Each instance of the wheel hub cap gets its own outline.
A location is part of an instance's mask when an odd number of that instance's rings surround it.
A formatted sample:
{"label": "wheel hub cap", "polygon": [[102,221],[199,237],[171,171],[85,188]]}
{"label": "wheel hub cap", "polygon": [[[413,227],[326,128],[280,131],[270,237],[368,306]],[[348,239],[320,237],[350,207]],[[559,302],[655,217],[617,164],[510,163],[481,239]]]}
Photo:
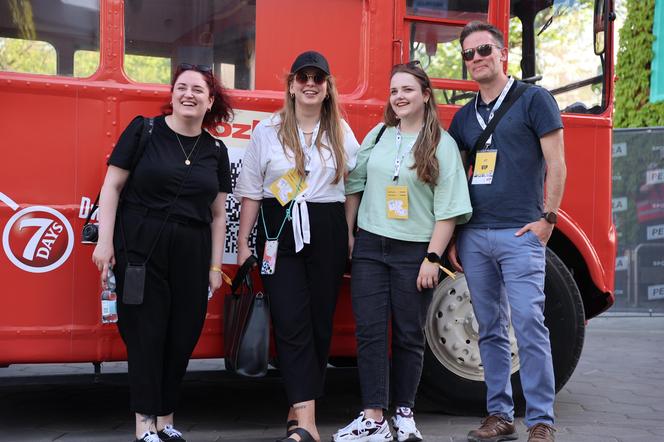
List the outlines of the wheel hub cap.
{"label": "wheel hub cap", "polygon": [[[437,288],[434,292],[433,299],[428,312],[425,332],[430,349],[441,364],[448,370],[462,378],[477,381],[484,381],[484,373],[479,350],[479,327],[473,311],[469,292],[464,275],[457,273],[457,279],[446,278]],[[509,336],[511,351],[511,374],[519,370],[519,363],[517,345],[513,329],[510,322],[509,331]]]}

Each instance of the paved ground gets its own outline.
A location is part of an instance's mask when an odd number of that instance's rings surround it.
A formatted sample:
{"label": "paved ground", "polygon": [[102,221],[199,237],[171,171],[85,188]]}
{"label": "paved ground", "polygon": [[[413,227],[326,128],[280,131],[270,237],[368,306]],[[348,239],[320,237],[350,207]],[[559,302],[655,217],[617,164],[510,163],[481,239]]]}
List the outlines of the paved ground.
{"label": "paved ground", "polygon": [[[557,442],[664,441],[664,317],[623,317],[613,315],[592,320],[588,327],[584,353],[572,379],[558,395],[556,406],[558,420]],[[23,442],[57,441],[62,442],[103,442],[130,441],[134,419],[127,411],[126,365],[106,363],[102,377],[95,384],[91,364],[65,365],[18,365],[0,369],[0,441]],[[181,410],[177,417],[177,425],[186,432],[189,442],[235,441],[240,442],[269,442],[281,435],[286,405],[278,378],[272,376],[255,382],[232,377],[219,370],[223,363],[219,360],[194,361],[184,386]],[[325,442],[334,430],[348,422],[359,409],[358,386],[355,372],[351,369],[331,370],[328,382],[328,395],[319,405],[319,428]],[[431,404],[419,401],[416,420],[427,442],[452,442],[465,441],[464,435],[480,421],[477,417],[443,415]],[[521,441],[527,440],[524,426],[520,423]]]}

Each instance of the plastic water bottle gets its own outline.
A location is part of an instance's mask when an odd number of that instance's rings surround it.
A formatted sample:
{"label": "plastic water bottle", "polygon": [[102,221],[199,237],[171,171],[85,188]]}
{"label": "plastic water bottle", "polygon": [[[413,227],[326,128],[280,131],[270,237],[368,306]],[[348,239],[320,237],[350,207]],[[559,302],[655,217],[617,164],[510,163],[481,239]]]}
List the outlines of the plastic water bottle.
{"label": "plastic water bottle", "polygon": [[107,277],[107,288],[101,292],[101,323],[114,323],[118,321],[117,308],[116,282],[113,272],[109,269]]}
{"label": "plastic water bottle", "polygon": [[117,304],[116,300],[117,298],[116,293],[109,290],[104,290],[101,294],[101,319],[102,323],[113,323],[117,322]]}

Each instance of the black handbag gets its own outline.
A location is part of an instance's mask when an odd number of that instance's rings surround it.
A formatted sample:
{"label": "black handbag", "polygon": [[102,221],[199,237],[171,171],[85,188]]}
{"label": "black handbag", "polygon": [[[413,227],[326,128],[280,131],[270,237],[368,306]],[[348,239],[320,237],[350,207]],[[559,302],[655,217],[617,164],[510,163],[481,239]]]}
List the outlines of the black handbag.
{"label": "black handbag", "polygon": [[255,293],[251,274],[251,270],[257,265],[257,259],[251,255],[242,265],[235,276],[231,288],[231,293],[227,294],[224,300],[224,342],[225,364],[227,370],[246,377],[261,377],[267,375],[269,351],[269,333],[270,329],[269,314],[269,304],[267,296],[261,292]]}

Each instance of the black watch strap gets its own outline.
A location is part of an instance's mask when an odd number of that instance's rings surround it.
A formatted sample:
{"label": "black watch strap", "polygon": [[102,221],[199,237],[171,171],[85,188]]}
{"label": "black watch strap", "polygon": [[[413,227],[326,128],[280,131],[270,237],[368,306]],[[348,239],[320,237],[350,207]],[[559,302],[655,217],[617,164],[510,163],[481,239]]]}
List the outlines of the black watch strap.
{"label": "black watch strap", "polygon": [[428,252],[426,256],[425,257],[429,262],[437,264],[441,264],[442,259],[441,256],[434,252]]}

